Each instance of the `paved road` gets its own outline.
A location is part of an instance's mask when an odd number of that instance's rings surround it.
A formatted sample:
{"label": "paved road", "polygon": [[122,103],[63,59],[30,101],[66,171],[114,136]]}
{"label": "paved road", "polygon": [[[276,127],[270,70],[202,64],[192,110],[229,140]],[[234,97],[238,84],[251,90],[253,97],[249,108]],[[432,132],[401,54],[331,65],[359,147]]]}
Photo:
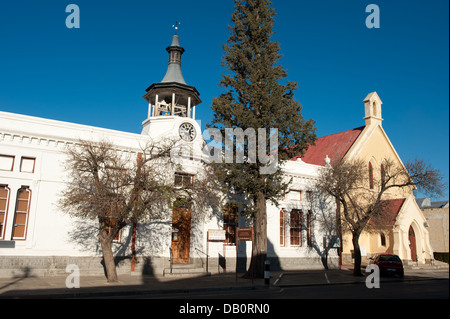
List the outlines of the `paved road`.
{"label": "paved road", "polygon": [[[279,288],[273,287],[269,289],[242,290],[222,291],[196,292],[171,294],[169,295],[165,294],[135,295],[117,296],[112,298],[149,299],[213,299],[231,300],[242,299],[349,299],[449,299],[449,279],[435,279],[433,280],[407,281],[396,281],[382,282],[379,288],[375,288],[369,289],[363,284],[326,285],[302,287],[289,287]],[[111,297],[104,298],[110,299]]]}
{"label": "paved road", "polygon": [[[319,312],[321,318],[335,315],[339,307],[343,307],[342,302],[346,300],[351,303],[355,304],[352,299],[357,299],[359,316],[366,317],[365,311],[373,314],[374,309],[388,310],[390,318],[400,314],[411,318],[417,315],[414,304],[408,299],[442,299],[446,306],[449,295],[449,279],[431,279],[431,280],[409,281],[391,281],[381,284],[380,288],[369,289],[363,284],[328,285],[278,288],[273,287],[268,289],[261,288],[252,290],[196,292],[172,294],[156,294],[132,296],[128,295],[116,298],[143,299],[149,299],[145,303],[152,308],[157,307],[164,310],[166,318],[259,318],[280,318],[284,316],[290,316],[294,313],[301,317],[305,308],[313,309],[316,316]],[[396,307],[391,302],[387,309],[383,303],[392,299],[406,299],[409,306],[405,310],[405,305]],[[370,300],[367,304],[361,303],[362,299]],[[424,300],[420,300],[420,307],[424,306]],[[398,305],[398,301],[396,300],[394,304]]]}

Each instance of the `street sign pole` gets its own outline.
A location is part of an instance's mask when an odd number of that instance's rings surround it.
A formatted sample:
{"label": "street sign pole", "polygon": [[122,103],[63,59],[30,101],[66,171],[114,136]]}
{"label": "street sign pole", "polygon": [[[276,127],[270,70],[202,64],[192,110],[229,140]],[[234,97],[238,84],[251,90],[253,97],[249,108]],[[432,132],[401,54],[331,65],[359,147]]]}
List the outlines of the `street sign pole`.
{"label": "street sign pole", "polygon": [[235,275],[236,283],[238,280],[238,254],[239,238],[239,227],[237,227],[236,236],[236,252],[235,269]]}
{"label": "street sign pole", "polygon": [[209,234],[209,229],[207,232],[207,245],[206,260],[206,273],[208,273],[208,268],[209,252],[209,240],[210,242],[209,237],[210,239]]}

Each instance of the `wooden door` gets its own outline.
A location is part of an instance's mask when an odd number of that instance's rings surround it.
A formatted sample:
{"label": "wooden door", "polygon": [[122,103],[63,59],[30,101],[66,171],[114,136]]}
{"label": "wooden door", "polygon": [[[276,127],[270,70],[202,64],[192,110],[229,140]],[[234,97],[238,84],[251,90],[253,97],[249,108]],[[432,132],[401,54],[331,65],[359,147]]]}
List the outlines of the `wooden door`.
{"label": "wooden door", "polygon": [[171,245],[172,253],[172,263],[188,263],[189,261],[190,240],[191,224],[191,209],[176,208],[173,210],[172,227],[172,241]]}
{"label": "wooden door", "polygon": [[410,226],[409,231],[409,244],[411,255],[412,262],[413,261],[417,261],[416,242],[415,233],[412,227],[413,226]]}

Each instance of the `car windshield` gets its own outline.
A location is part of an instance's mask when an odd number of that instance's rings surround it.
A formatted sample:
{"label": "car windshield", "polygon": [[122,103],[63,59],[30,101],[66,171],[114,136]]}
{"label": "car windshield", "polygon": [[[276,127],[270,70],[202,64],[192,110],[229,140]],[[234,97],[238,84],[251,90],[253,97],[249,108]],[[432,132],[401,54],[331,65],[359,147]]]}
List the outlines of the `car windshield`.
{"label": "car windshield", "polygon": [[388,261],[401,262],[400,258],[398,256],[394,255],[380,255],[379,258],[380,261]]}

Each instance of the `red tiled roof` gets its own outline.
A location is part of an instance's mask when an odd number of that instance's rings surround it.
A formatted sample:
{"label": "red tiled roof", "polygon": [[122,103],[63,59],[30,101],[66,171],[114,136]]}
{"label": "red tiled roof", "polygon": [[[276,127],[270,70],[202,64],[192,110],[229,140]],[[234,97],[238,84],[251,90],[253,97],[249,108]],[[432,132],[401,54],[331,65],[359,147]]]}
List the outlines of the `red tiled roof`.
{"label": "red tiled roof", "polygon": [[383,226],[393,226],[395,223],[398,214],[405,201],[405,197],[400,199],[383,200],[382,203],[384,205],[383,212],[381,217],[377,217],[377,222],[375,222],[371,219],[368,224],[371,225],[379,224],[377,225],[383,224]]}
{"label": "red tiled roof", "polygon": [[[325,157],[328,156],[331,161],[331,165],[338,162],[342,159],[358,137],[364,128],[364,126],[361,127],[321,137],[317,139],[315,145],[310,146],[303,156],[301,161],[311,164],[325,166]],[[293,158],[294,161],[297,157]]]}

